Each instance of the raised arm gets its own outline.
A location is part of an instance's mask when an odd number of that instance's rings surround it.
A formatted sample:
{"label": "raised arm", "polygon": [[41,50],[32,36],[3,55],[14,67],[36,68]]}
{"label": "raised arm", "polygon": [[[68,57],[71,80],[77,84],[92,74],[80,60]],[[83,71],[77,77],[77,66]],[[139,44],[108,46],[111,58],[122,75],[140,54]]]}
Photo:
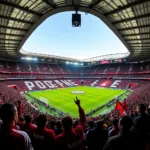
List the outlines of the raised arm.
{"label": "raised arm", "polygon": [[18,116],[19,118],[22,117],[22,110],[21,101],[19,99],[18,103],[18,107],[17,108],[18,112]]}
{"label": "raised arm", "polygon": [[79,112],[80,124],[83,128],[84,130],[86,127],[86,118],[85,113],[80,104],[80,100],[76,97],[76,100],[74,100],[75,103],[78,107]]}

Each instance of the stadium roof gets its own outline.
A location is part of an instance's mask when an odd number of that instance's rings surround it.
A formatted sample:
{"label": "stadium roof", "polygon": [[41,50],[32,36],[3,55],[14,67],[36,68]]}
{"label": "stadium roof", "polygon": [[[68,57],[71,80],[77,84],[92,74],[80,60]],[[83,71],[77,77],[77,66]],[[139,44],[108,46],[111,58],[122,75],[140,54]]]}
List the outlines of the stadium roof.
{"label": "stadium roof", "polygon": [[76,8],[80,11],[87,12],[85,13],[90,13],[100,18],[104,23],[108,25],[111,29],[118,37],[124,44],[130,52],[130,56],[128,58],[135,61],[149,59],[150,57],[150,51],[149,53],[150,47],[150,0],[0,0],[0,57],[11,58],[16,58],[21,55],[19,51],[24,43],[28,38],[33,31],[48,17],[52,15],[60,12],[69,11],[75,10]]}

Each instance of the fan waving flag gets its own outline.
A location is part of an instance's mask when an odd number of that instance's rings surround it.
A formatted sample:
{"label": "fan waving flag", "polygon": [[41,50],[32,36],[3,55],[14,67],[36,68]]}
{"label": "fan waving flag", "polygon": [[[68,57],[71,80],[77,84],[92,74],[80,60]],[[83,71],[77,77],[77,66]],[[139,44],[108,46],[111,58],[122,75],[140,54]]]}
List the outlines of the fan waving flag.
{"label": "fan waving flag", "polygon": [[120,116],[122,116],[126,115],[125,109],[124,108],[122,104],[120,103],[122,102],[117,101],[116,104],[115,110],[118,110],[120,112]]}

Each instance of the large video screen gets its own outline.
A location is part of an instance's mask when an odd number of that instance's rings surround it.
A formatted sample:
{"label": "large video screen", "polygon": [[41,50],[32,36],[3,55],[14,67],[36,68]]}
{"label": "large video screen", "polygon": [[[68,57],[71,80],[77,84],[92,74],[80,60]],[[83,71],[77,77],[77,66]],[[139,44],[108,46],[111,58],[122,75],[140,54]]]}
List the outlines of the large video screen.
{"label": "large video screen", "polygon": [[97,62],[91,62],[91,65],[97,65],[99,63]]}
{"label": "large video screen", "polygon": [[122,63],[122,59],[113,59],[115,60],[111,60],[111,63]]}
{"label": "large video screen", "polygon": [[100,64],[107,64],[111,63],[110,60],[103,60],[105,61],[100,61]]}

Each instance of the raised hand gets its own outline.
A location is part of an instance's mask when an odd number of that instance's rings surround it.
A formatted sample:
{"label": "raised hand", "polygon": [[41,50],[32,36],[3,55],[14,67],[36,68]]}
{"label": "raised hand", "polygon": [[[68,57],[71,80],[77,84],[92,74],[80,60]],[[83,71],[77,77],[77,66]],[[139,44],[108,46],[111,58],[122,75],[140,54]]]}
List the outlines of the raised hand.
{"label": "raised hand", "polygon": [[80,101],[76,96],[76,100],[74,100],[75,104],[78,106],[80,106]]}
{"label": "raised hand", "polygon": [[18,102],[19,106],[21,103],[21,101],[19,99]]}

